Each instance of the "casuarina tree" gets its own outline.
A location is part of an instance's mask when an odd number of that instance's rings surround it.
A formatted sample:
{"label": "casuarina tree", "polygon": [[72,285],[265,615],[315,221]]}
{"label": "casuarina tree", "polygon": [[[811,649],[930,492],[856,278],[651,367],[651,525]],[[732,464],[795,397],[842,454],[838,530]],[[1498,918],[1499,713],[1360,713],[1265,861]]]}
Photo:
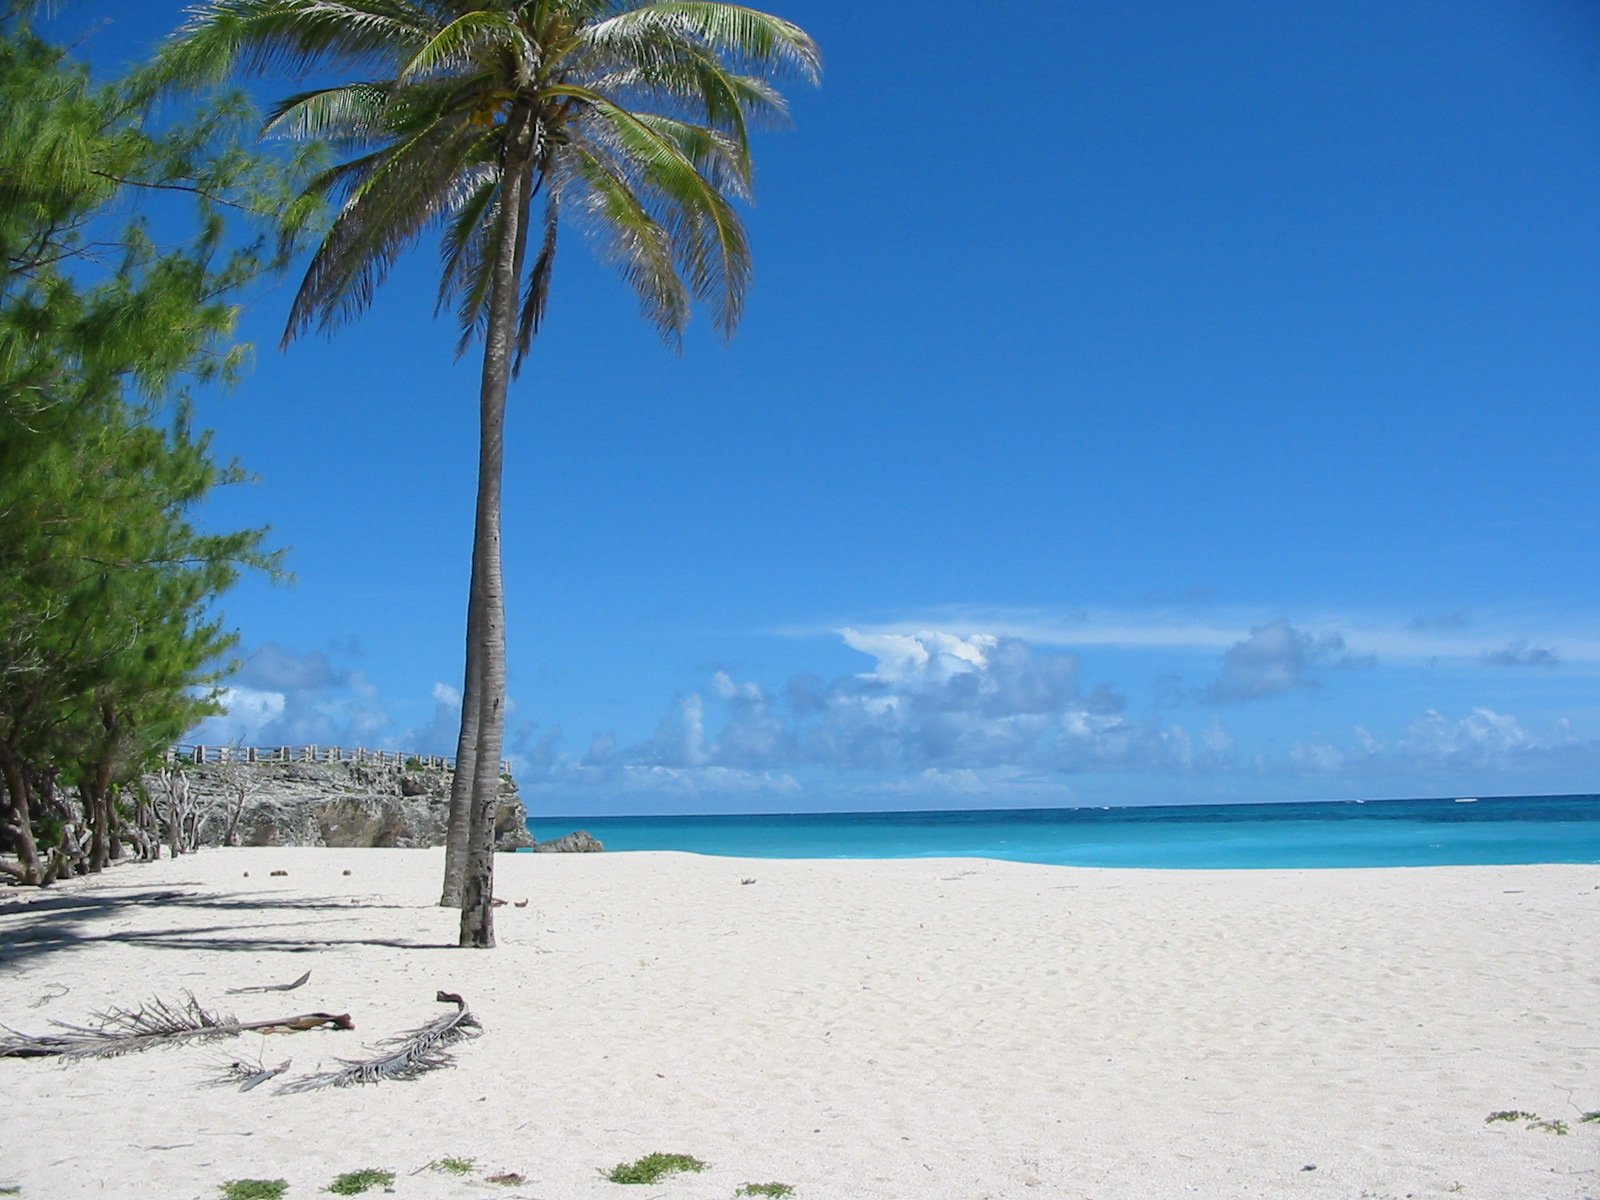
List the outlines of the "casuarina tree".
{"label": "casuarina tree", "polygon": [[235,71],[335,70],[358,77],[288,97],[271,116],[269,132],[330,140],[349,157],[316,179],[310,191],[338,207],[330,229],[311,261],[289,316],[286,341],[310,327],[329,328],[362,311],[399,256],[421,236],[437,231],[442,255],[439,307],[453,310],[462,330],[461,350],[481,338],[480,441],[461,723],[442,903],[462,905],[460,944],[492,947],[493,843],[505,722],[505,608],[501,564],[501,491],[506,397],[545,315],[561,227],[569,221],[584,227],[636,291],[645,317],[675,346],[696,302],[704,302],[725,337],[738,322],[751,274],[750,252],[735,204],[751,187],[750,128],[786,116],[777,83],[786,77],[817,78],[820,60],[814,40],[789,21],[739,5],[694,0],[204,0],[162,53],[151,77],[157,85],[214,82]]}
{"label": "casuarina tree", "polygon": [[206,434],[193,430],[182,390],[189,380],[229,379],[246,349],[231,342],[239,294],[250,281],[283,265],[293,244],[248,234],[253,215],[305,216],[294,171],[241,145],[260,119],[240,101],[215,96],[180,121],[153,122],[139,89],[124,81],[96,86],[68,51],[32,33],[21,6],[0,12],[0,437],[0,855],[0,875],[31,885],[107,865],[128,827],[115,800],[184,730],[208,712],[232,639],[213,606],[244,566],[272,567],[259,530],[228,534],[199,529],[189,514],[214,488],[240,479],[237,469],[213,460]]}

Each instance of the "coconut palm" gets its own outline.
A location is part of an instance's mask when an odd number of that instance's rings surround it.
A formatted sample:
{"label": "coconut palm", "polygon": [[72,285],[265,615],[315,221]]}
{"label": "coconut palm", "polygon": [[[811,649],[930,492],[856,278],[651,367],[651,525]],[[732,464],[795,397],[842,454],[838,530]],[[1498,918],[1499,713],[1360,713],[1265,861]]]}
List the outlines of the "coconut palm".
{"label": "coconut palm", "polygon": [[216,81],[233,71],[335,68],[372,76],[290,96],[271,114],[268,131],[297,138],[326,139],[349,157],[317,177],[309,189],[337,210],[291,308],[284,342],[313,326],[329,329],[363,310],[399,255],[421,235],[437,230],[442,256],[438,308],[453,308],[462,330],[461,351],[481,336],[480,445],[461,728],[442,904],[461,903],[461,945],[492,946],[493,841],[504,727],[505,653],[500,514],[505,398],[544,317],[563,219],[584,228],[637,293],[643,315],[675,346],[697,301],[708,305],[719,331],[730,336],[739,318],[751,271],[749,248],[732,201],[748,195],[751,173],[748,130],[786,115],[776,83],[787,75],[816,80],[820,68],[816,44],[797,25],[742,6],[701,0],[204,0],[159,56],[151,81],[160,86]]}

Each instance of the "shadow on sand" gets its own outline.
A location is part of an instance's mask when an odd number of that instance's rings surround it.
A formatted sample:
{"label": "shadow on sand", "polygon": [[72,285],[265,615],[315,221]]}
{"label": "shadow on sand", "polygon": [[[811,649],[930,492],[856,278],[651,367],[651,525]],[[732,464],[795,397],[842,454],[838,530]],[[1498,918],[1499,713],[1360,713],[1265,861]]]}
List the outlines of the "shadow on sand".
{"label": "shadow on sand", "polygon": [[[325,936],[317,926],[351,927],[365,911],[408,909],[414,907],[349,897],[287,897],[263,892],[234,893],[221,896],[183,890],[179,888],[100,887],[81,893],[31,895],[0,902],[0,969],[7,969],[56,953],[105,942],[174,949],[306,952],[344,946],[370,946],[415,950],[455,949],[455,944],[357,936]],[[174,908],[195,914],[196,924],[140,928],[140,918],[156,913],[170,914]],[[248,922],[227,920],[228,913],[247,913],[256,917]],[[261,920],[268,915],[283,919]]]}

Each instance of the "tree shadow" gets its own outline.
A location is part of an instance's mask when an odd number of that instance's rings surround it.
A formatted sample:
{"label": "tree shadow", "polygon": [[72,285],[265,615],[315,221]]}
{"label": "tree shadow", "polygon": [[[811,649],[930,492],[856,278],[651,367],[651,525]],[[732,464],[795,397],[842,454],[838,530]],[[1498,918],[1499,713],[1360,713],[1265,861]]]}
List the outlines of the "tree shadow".
{"label": "tree shadow", "polygon": [[[347,926],[364,912],[380,910],[417,910],[423,907],[381,902],[363,897],[287,897],[259,891],[216,895],[170,889],[103,887],[92,892],[43,895],[0,905],[0,969],[10,968],[54,954],[106,942],[178,950],[194,950],[307,952],[347,946],[368,946],[412,950],[454,949],[454,944],[379,937],[317,936],[319,925]],[[156,928],[112,926],[109,921],[151,913],[157,908],[169,912],[174,908],[215,917],[211,922]],[[283,920],[227,921],[227,913],[280,914]],[[302,930],[300,936],[285,936],[284,930]]]}

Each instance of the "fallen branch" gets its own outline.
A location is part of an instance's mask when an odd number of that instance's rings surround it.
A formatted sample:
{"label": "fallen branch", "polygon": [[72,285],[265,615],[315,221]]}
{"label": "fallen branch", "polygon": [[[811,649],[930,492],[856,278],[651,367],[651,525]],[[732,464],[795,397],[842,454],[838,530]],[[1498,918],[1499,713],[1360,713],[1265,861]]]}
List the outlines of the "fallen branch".
{"label": "fallen branch", "polygon": [[54,1022],[60,1034],[26,1035],[0,1024],[0,1031],[9,1036],[0,1037],[0,1057],[59,1057],[69,1059],[112,1056],[154,1048],[235,1036],[249,1031],[288,1032],[319,1028],[354,1029],[354,1023],[348,1014],[308,1013],[274,1020],[246,1022],[205,1010],[191,994],[184,1004],[174,1005],[158,999],[136,1009],[112,1009],[97,1015],[98,1025],[83,1026]]}
{"label": "fallen branch", "polygon": [[211,1081],[214,1086],[231,1086],[238,1084],[238,1089],[242,1094],[287,1071],[293,1060],[286,1060],[275,1067],[267,1068],[258,1057],[253,1063],[241,1060],[218,1064],[215,1075]]}
{"label": "fallen branch", "polygon": [[414,1077],[425,1072],[454,1065],[447,1048],[479,1035],[482,1028],[460,995],[439,991],[435,998],[442,1003],[455,1003],[457,1011],[378,1043],[374,1049],[390,1048],[365,1059],[339,1059],[340,1069],[295,1079],[277,1089],[283,1094]]}
{"label": "fallen branch", "polygon": [[297,989],[307,983],[311,974],[309,970],[294,982],[283,984],[265,985],[227,989],[226,994],[238,994],[276,992],[285,992]]}

